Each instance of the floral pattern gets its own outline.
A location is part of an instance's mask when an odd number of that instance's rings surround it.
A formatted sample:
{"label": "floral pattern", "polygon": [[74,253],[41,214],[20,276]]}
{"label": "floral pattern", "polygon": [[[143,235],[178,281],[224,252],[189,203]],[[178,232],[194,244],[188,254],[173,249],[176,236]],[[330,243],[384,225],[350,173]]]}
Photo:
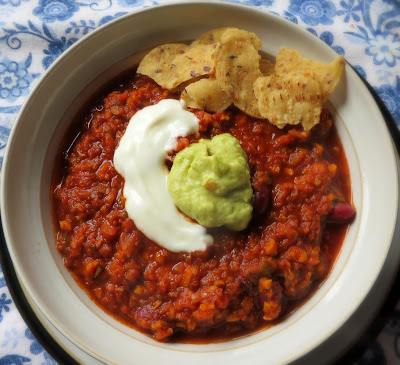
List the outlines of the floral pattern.
{"label": "floral pattern", "polygon": [[[2,161],[6,144],[16,116],[29,92],[38,78],[61,54],[82,37],[110,21],[138,8],[160,5],[171,0],[0,0],[0,167]],[[368,80],[381,98],[396,121],[400,126],[400,0],[220,0],[260,8],[272,12],[306,29],[330,46],[339,54],[344,54],[360,75]],[[52,365],[56,363],[20,319],[10,295],[0,266],[0,365],[18,364]],[[400,364],[400,311],[396,310],[378,342],[374,343],[357,363],[359,365],[391,365],[388,359],[396,359]],[[385,335],[393,342],[383,344]]]}
{"label": "floral pattern", "polygon": [[23,365],[26,363],[31,362],[31,359],[20,355],[13,354],[11,355],[7,355],[0,358],[0,365]]}
{"label": "floral pattern", "polygon": [[134,7],[143,6],[144,2],[144,0],[118,0],[118,4],[123,7]]}
{"label": "floral pattern", "polygon": [[30,53],[28,57],[25,61],[18,63],[7,59],[3,59],[0,63],[0,99],[6,99],[9,101],[15,101],[19,97],[23,95],[27,95],[29,91],[29,86],[33,79],[39,75],[28,72],[28,68],[30,67],[32,60],[32,56]]}
{"label": "floral pattern", "polygon": [[61,37],[61,39],[50,42],[48,48],[42,51],[46,55],[47,55],[42,61],[43,67],[46,69],[53,63],[55,59],[65,51],[70,46],[78,39],[76,38],[69,38],[68,41],[65,37]]}
{"label": "floral pattern", "polygon": [[239,4],[255,6],[262,7],[270,7],[273,5],[274,1],[275,0],[227,0],[230,2],[239,3]]}
{"label": "floral pattern", "polygon": [[[323,41],[333,49],[339,54],[345,54],[345,50],[340,46],[332,44],[334,43],[334,36],[331,32],[325,31],[319,36],[319,38]],[[318,37],[318,34],[317,33],[314,29],[311,28],[307,28],[307,30],[311,32],[313,34]]]}
{"label": "floral pattern", "polygon": [[[8,127],[0,125],[0,151],[4,150],[5,147],[9,136],[10,130]],[[6,284],[4,279],[5,278],[0,276],[0,288],[1,288],[7,285]],[[3,157],[4,156],[0,156],[0,164],[2,163]]]}
{"label": "floral pattern", "polygon": [[384,64],[390,67],[395,67],[400,59],[400,36],[398,30],[400,26],[400,2],[394,3],[393,9],[381,13],[375,22],[373,22],[373,8],[374,4],[372,0],[359,0],[360,4],[364,6],[362,14],[362,18],[365,25],[357,25],[356,31],[345,32],[351,42],[363,45],[365,54],[373,58],[373,63],[378,66]]}
{"label": "floral pattern", "polygon": [[395,66],[396,62],[396,59],[400,59],[400,40],[398,34],[388,33],[378,34],[375,39],[370,39],[369,42],[370,46],[366,48],[366,54],[373,57],[374,62],[376,65],[380,65],[384,63],[391,67]]}
{"label": "floral pattern", "polygon": [[33,354],[38,354],[44,351],[43,347],[40,344],[36,339],[28,327],[25,331],[25,336],[30,340],[32,340],[32,342],[30,346],[30,352]]}
{"label": "floral pattern", "polygon": [[25,335],[28,339],[32,341],[32,342],[29,348],[30,352],[32,355],[36,355],[43,354],[45,362],[44,361],[43,365],[57,365],[57,364],[51,356],[47,354],[47,353],[42,346],[36,339],[30,330],[27,328],[25,331]]}
{"label": "floral pattern", "polygon": [[15,349],[20,341],[24,336],[21,336],[18,332],[16,328],[12,328],[11,330],[7,330],[5,333],[5,338],[3,342],[1,343],[1,347],[5,347],[9,345],[10,345],[12,349]]}
{"label": "floral pattern", "polygon": [[9,306],[12,302],[12,300],[8,298],[6,294],[4,293],[3,293],[0,298],[0,323],[3,319],[3,311],[8,312],[10,311],[10,307]]}
{"label": "floral pattern", "polygon": [[396,81],[394,85],[386,84],[375,88],[377,92],[386,105],[389,110],[396,121],[400,120],[400,76],[396,76]]}
{"label": "floral pattern", "polygon": [[0,0],[0,5],[10,5],[14,7],[16,7],[20,6],[22,1],[30,1],[28,0]]}
{"label": "floral pattern", "polygon": [[301,20],[305,23],[309,25],[315,26],[319,24],[328,25],[333,24],[334,20],[333,19],[336,13],[336,8],[332,1],[326,0],[291,0],[290,2],[289,11],[296,15],[300,16]]}
{"label": "floral pattern", "polygon": [[348,23],[351,19],[355,21],[355,22],[359,22],[361,18],[359,14],[356,13],[362,10],[361,4],[355,4],[355,0],[349,0],[348,4],[344,1],[340,1],[340,6],[343,8],[340,10],[338,10],[337,15],[342,16],[340,15],[345,15],[344,20],[345,23]]}
{"label": "floral pattern", "polygon": [[33,14],[37,16],[45,22],[51,23],[57,21],[62,21],[70,18],[73,14],[79,10],[79,7],[74,0],[39,0],[39,6],[33,10]]}

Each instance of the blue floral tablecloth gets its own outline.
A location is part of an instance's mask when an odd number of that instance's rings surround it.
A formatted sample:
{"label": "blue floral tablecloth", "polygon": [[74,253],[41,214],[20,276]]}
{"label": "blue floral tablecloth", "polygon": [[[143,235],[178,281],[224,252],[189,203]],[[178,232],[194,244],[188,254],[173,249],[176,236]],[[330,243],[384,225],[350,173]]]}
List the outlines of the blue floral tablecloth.
{"label": "blue floral tablecloth", "polygon": [[[139,7],[157,6],[168,1],[138,0],[0,0],[0,164],[2,161],[8,137],[18,112],[26,97],[49,66],[71,45],[86,34],[108,22]],[[400,124],[400,0],[231,0],[233,2],[264,9],[277,14],[305,28],[328,44],[338,53],[344,54],[346,59],[367,79],[382,99],[399,126]],[[20,316],[11,297],[0,267],[0,365],[23,364],[52,364],[56,363],[37,341]],[[374,343],[357,363],[361,364],[400,364],[400,304],[389,322]]]}

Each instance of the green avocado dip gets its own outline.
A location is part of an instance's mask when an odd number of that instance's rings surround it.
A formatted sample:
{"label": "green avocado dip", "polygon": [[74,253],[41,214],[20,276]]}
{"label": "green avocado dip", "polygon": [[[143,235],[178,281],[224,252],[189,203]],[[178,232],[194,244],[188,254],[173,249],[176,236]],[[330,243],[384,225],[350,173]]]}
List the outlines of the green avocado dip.
{"label": "green avocado dip", "polygon": [[168,189],[176,206],[184,213],[205,227],[219,227],[224,226],[232,230],[239,231],[246,228],[251,218],[252,210],[251,200],[252,196],[252,189],[250,179],[250,174],[247,157],[236,138],[229,134],[216,135],[212,140],[200,139],[198,143],[191,144],[176,155],[168,178]]}

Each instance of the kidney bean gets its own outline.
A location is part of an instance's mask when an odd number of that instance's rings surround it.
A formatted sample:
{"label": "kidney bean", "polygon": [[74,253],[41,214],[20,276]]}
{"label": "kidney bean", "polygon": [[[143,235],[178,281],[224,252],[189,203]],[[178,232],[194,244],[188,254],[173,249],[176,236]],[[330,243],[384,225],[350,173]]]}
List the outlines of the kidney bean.
{"label": "kidney bean", "polygon": [[271,193],[270,187],[266,184],[264,184],[260,187],[260,191],[255,191],[254,196],[254,203],[253,207],[255,212],[259,214],[264,214],[269,206]]}
{"label": "kidney bean", "polygon": [[145,305],[147,306],[140,307],[136,312],[136,318],[135,318],[138,322],[150,320],[153,316],[153,312],[150,305]]}
{"label": "kidney bean", "polygon": [[343,223],[350,220],[351,219],[355,216],[356,212],[355,208],[351,205],[349,203],[343,202],[338,202],[334,207],[330,213],[327,218],[327,221],[333,223]]}

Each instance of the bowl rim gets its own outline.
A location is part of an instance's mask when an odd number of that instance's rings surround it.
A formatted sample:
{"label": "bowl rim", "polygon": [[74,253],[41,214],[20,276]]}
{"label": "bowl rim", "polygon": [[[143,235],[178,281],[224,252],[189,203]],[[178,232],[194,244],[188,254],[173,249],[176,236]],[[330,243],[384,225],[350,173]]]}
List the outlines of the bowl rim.
{"label": "bowl rim", "polygon": [[[144,9],[139,9],[114,20],[108,23],[104,26],[95,30],[77,42],[72,46],[60,57],[53,64],[46,72],[32,90],[21,109],[13,129],[10,134],[9,141],[12,142],[14,137],[17,133],[20,124],[19,122],[24,111],[29,107],[29,103],[32,97],[32,96],[44,81],[49,74],[54,71],[63,58],[67,55],[71,53],[85,41],[91,37],[97,35],[119,21],[124,21],[124,19],[141,13],[153,10],[155,8],[146,8]],[[304,29],[295,25],[275,14],[270,13],[263,10],[256,9],[242,5],[227,3],[222,3],[215,1],[198,1],[194,2],[185,2],[164,4],[156,7],[166,7],[194,5],[218,4],[221,7],[236,7],[244,9],[247,11],[252,11],[255,13],[268,13],[268,15],[279,18],[279,21],[287,22],[291,26],[299,32],[303,31],[306,35],[308,32]],[[5,164],[5,168],[7,168],[9,159],[8,160],[9,148],[13,143],[8,143],[4,159]],[[4,186],[5,174],[3,173],[1,177],[2,194],[5,194]],[[3,205],[5,199],[2,199],[1,204],[1,209],[3,213],[5,210]],[[5,237],[8,234],[6,228]],[[11,251],[11,257],[13,256],[12,249]],[[324,44],[320,39],[318,41]],[[317,39],[313,40],[317,41]]]}

